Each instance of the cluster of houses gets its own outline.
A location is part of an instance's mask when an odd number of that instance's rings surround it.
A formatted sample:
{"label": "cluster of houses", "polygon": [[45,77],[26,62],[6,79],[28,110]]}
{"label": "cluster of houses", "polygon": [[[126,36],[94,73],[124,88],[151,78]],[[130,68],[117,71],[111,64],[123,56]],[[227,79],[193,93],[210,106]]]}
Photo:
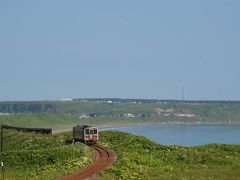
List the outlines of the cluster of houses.
{"label": "cluster of houses", "polygon": [[156,111],[158,115],[162,115],[167,116],[173,115],[179,117],[187,117],[189,118],[194,117],[197,115],[194,113],[189,111],[185,111],[179,112],[173,109],[174,108],[169,109],[165,109],[157,108],[154,110]]}
{"label": "cluster of houses", "polygon": [[[125,114],[120,114],[116,116],[119,118],[145,118],[149,116],[146,114],[138,114],[124,113]],[[81,119],[90,118],[94,118],[100,115],[95,113],[91,113],[89,114],[83,114],[78,117]]]}
{"label": "cluster of houses", "polygon": [[[159,116],[169,116],[171,115],[179,117],[185,117],[189,118],[196,117],[196,114],[187,110],[179,111],[172,109],[174,108],[168,109],[166,109],[156,108],[155,111]],[[125,113],[117,115],[118,118],[145,118],[151,116],[148,114],[140,114]],[[88,114],[83,114],[79,116],[80,119],[85,118],[95,118],[101,114],[94,113],[90,113]]]}
{"label": "cluster of houses", "polygon": [[118,117],[123,118],[144,118],[148,116],[145,114],[135,114],[137,115],[129,113],[125,113],[123,114],[118,115]]}
{"label": "cluster of houses", "polygon": [[80,119],[89,118],[93,118],[97,117],[97,114],[95,113],[92,113],[88,114],[83,114],[80,116],[79,117]]}

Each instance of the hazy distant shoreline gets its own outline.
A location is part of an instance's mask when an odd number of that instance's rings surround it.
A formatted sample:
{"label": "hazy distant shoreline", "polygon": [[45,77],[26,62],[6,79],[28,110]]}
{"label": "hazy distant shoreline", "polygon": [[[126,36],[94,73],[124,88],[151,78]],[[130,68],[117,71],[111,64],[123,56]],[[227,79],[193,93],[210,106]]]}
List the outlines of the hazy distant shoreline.
{"label": "hazy distant shoreline", "polygon": [[178,121],[180,122],[154,122],[138,123],[129,123],[121,125],[122,124],[116,125],[100,125],[95,127],[98,127],[99,129],[116,128],[120,127],[137,126],[141,126],[151,124],[151,125],[158,124],[164,124],[181,125],[240,125],[240,123],[238,122],[231,123],[215,122],[184,122]]}
{"label": "hazy distant shoreline", "polygon": [[[166,124],[173,125],[227,125],[240,125],[240,123],[238,122],[233,122],[229,123],[225,122],[184,122],[178,121],[180,122],[153,122],[135,123],[118,124],[100,125],[92,125],[94,126],[98,128],[99,128],[100,132],[102,130],[116,128],[126,127],[133,126],[137,126],[152,125],[157,124],[155,125],[162,124],[168,125]],[[53,134],[57,134],[62,133],[72,132],[72,130],[71,128],[67,128],[65,129],[59,129],[53,130]]]}

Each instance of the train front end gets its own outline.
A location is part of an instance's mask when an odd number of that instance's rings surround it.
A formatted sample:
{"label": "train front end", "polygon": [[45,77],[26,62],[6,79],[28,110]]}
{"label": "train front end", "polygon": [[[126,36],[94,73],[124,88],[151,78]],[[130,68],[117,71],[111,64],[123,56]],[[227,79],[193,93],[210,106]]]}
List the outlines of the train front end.
{"label": "train front end", "polygon": [[90,126],[84,125],[80,126],[80,125],[73,127],[73,135],[74,141],[79,141],[83,142],[87,144],[96,144],[98,140],[98,128]]}
{"label": "train front end", "polygon": [[85,135],[84,137],[85,143],[90,144],[96,144],[98,140],[98,128],[94,127],[89,127],[85,129]]}

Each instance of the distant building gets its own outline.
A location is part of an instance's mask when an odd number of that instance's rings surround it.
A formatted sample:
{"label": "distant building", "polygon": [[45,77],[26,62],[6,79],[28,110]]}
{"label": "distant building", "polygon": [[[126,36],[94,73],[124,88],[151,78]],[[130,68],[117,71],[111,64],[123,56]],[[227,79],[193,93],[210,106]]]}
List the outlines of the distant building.
{"label": "distant building", "polygon": [[63,99],[60,99],[60,101],[74,101],[71,99],[65,98],[61,98]]}
{"label": "distant building", "polygon": [[195,117],[195,114],[190,112],[178,112],[173,114],[179,117],[186,117],[190,118],[191,117]]}
{"label": "distant building", "polygon": [[170,114],[175,112],[175,110],[173,108],[169,109],[167,109],[155,108],[155,110],[159,115],[163,113],[166,114],[164,113],[169,113]]}
{"label": "distant building", "polygon": [[79,117],[80,119],[85,118],[90,118],[90,116],[85,114],[83,114]]}
{"label": "distant building", "polygon": [[145,114],[139,114],[135,117],[140,118],[146,118],[148,116]]}
{"label": "distant building", "polygon": [[128,118],[134,118],[135,116],[136,115],[129,113],[125,113],[127,114],[123,114],[123,117]]}
{"label": "distant building", "polygon": [[88,115],[92,118],[97,117],[97,114],[95,113],[91,113]]}

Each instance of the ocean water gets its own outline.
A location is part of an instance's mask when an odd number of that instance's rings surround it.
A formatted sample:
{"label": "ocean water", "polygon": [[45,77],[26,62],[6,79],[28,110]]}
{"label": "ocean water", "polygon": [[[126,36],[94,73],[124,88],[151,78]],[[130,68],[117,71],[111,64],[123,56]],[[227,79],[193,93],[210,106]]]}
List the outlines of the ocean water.
{"label": "ocean water", "polygon": [[235,144],[240,144],[240,125],[202,125],[170,124],[146,124],[146,125],[111,128],[104,129],[104,130],[119,131],[127,132],[132,133],[138,135],[144,136],[160,144],[169,145],[175,144],[185,146],[194,146],[214,143]]}

